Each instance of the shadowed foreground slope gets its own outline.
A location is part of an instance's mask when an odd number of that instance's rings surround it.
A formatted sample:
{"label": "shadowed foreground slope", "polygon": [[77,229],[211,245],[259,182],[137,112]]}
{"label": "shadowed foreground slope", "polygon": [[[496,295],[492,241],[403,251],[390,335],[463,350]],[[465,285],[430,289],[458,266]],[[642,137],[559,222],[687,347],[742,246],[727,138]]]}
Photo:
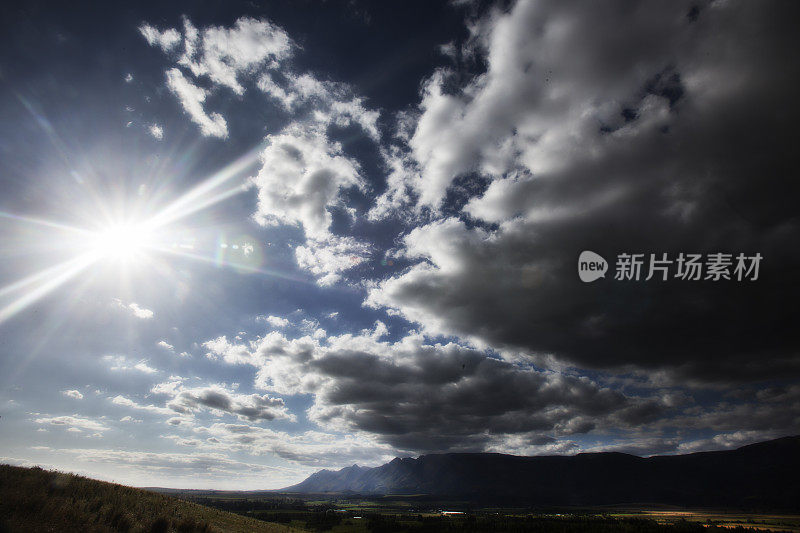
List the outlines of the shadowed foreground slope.
{"label": "shadowed foreground slope", "polygon": [[144,490],[36,468],[23,468],[0,464],[0,532],[66,532],[70,531],[93,532],[151,532],[156,533],[179,532],[288,532],[292,529],[276,524],[272,524],[214,509]]}
{"label": "shadowed foreground slope", "polygon": [[418,458],[397,459],[376,468],[353,466],[337,471],[321,470],[300,483],[282,491],[299,493],[422,494],[457,497],[473,501],[491,501],[523,503],[529,505],[663,504],[768,509],[800,510],[800,437],[787,437],[731,450],[645,458],[621,453],[586,453],[573,456],[548,456],[524,457],[489,453],[462,453],[425,455]]}

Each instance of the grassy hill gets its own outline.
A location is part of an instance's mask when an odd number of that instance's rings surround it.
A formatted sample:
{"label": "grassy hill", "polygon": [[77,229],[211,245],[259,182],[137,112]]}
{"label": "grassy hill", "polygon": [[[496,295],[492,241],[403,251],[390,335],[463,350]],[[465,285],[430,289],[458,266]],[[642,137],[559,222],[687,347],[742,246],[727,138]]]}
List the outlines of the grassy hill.
{"label": "grassy hill", "polygon": [[23,468],[0,464],[0,532],[135,532],[161,533],[174,532],[286,532],[294,530],[278,524],[273,524],[218,510],[149,491],[90,479],[75,475],[48,471],[38,468]]}

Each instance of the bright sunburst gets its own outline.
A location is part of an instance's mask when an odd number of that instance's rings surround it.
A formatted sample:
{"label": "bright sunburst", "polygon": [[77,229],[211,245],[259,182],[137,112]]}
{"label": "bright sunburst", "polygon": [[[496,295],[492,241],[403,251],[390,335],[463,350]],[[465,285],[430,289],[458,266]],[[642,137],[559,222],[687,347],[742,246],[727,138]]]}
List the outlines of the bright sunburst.
{"label": "bright sunburst", "polygon": [[[9,318],[99,262],[109,262],[121,266],[123,272],[147,262],[156,254],[178,256],[188,259],[220,266],[221,260],[213,253],[205,254],[196,252],[193,246],[183,242],[187,236],[192,237],[190,229],[180,227],[180,221],[246,190],[241,184],[230,185],[231,181],[241,177],[244,171],[258,159],[261,147],[257,146],[207,178],[151,215],[140,218],[123,218],[109,207],[110,203],[95,195],[101,216],[89,227],[77,227],[59,222],[0,211],[0,218],[12,220],[17,223],[50,231],[45,240],[61,243],[59,247],[69,249],[71,257],[26,276],[0,288],[0,324]],[[280,276],[280,273],[263,271],[251,259],[243,265],[233,261],[223,261],[227,265],[247,271],[257,271]],[[131,201],[118,211],[147,211]]]}
{"label": "bright sunburst", "polygon": [[154,233],[147,223],[125,223],[112,225],[95,232],[90,239],[89,245],[92,252],[100,259],[110,259],[128,262],[141,258],[148,249],[154,245]]}

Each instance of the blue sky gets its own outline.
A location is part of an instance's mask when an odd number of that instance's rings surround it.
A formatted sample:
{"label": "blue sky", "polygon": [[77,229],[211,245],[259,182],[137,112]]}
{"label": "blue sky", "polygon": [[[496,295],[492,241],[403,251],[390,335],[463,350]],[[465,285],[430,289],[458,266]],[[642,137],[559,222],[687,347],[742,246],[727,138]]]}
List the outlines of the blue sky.
{"label": "blue sky", "polygon": [[[277,488],[295,483],[320,468],[381,464],[396,456],[462,451],[544,454],[615,450],[645,455],[727,448],[798,432],[800,413],[798,334],[786,303],[797,299],[796,125],[795,5],[774,2],[527,2],[237,2],[5,6],[0,50],[0,460],[17,464],[37,464],[142,486],[242,489]],[[730,254],[726,277],[680,278],[677,268],[685,254],[698,254],[707,270],[718,253]],[[606,277],[584,284],[576,273],[579,254],[591,249],[609,262]],[[614,279],[618,256],[643,254],[642,279]],[[652,257],[670,260],[666,278],[645,279]],[[759,271],[737,279],[737,256],[750,261],[759,254]]]}

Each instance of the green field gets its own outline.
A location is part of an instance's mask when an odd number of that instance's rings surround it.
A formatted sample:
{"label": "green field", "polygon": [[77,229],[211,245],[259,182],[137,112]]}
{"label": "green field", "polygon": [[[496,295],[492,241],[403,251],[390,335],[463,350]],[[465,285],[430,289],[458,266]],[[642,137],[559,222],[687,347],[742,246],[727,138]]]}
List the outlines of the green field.
{"label": "green field", "polygon": [[[502,532],[555,531],[617,531],[636,532],[659,531],[777,531],[800,532],[800,516],[795,515],[701,509],[686,509],[662,506],[537,509],[508,507],[480,507],[465,501],[436,499],[425,495],[402,495],[378,497],[348,496],[331,494],[307,495],[268,493],[253,493],[185,491],[178,493],[179,497],[264,520],[286,524],[298,529],[311,531],[354,532],[387,532],[482,531]],[[449,511],[453,511],[464,514],[444,514]]]}

